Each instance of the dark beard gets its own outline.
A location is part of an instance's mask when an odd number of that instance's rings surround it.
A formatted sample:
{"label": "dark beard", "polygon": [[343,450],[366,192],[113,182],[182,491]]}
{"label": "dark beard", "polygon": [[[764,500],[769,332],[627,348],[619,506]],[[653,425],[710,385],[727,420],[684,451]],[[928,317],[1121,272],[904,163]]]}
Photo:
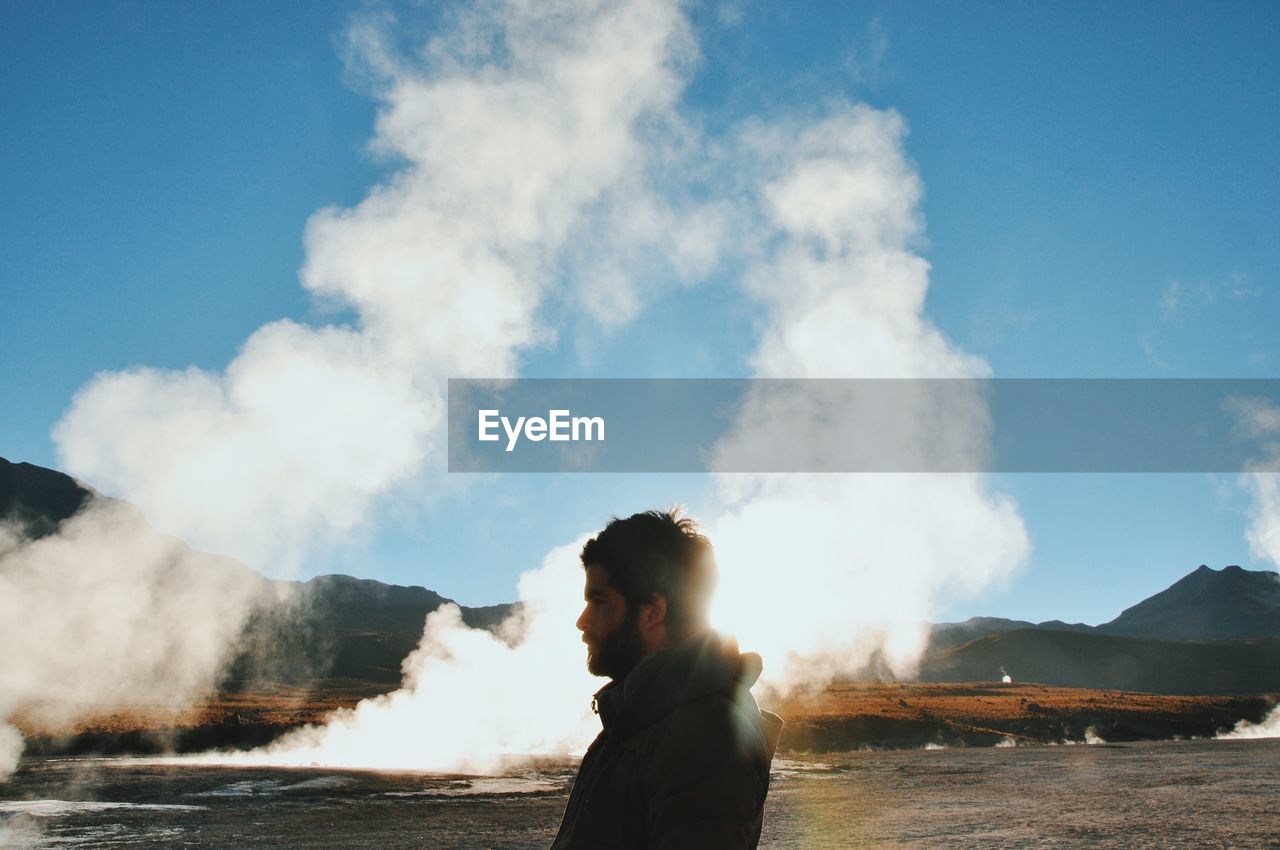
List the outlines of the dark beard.
{"label": "dark beard", "polygon": [[641,640],[636,613],[629,611],[625,619],[612,631],[600,640],[594,652],[589,654],[587,663],[588,671],[594,675],[607,677],[615,681],[625,678],[644,656],[644,648]]}

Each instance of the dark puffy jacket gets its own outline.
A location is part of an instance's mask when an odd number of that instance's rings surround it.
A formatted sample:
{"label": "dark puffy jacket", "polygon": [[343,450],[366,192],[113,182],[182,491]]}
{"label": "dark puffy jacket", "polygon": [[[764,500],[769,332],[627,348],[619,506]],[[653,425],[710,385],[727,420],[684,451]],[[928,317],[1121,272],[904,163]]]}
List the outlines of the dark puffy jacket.
{"label": "dark puffy jacket", "polygon": [[612,682],[596,695],[596,706],[604,728],[583,758],[553,850],[617,848],[686,849],[755,848],[759,841],[770,766],[782,720],[758,708],[749,690],[761,672],[760,656],[740,653],[735,641],[707,631],[668,649],[647,656],[622,682]]}

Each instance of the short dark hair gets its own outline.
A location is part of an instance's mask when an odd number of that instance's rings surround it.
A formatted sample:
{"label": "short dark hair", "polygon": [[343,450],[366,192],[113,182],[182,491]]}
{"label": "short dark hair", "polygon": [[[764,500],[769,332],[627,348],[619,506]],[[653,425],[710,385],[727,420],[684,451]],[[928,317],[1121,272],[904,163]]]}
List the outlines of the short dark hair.
{"label": "short dark hair", "polygon": [[600,533],[585,544],[580,555],[584,569],[596,563],[607,571],[612,586],[623,596],[632,612],[652,599],[654,593],[662,594],[667,603],[667,631],[672,640],[679,640],[709,626],[707,611],[716,580],[716,566],[711,542],[701,533],[697,522],[678,507],[663,511],[653,510],[635,514],[625,519],[614,517]]}

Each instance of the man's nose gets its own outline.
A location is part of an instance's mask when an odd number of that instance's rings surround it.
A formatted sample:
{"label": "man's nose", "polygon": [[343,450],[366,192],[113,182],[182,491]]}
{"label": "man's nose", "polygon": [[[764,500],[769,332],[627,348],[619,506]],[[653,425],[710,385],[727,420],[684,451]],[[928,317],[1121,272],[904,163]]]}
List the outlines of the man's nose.
{"label": "man's nose", "polygon": [[575,623],[576,628],[585,634],[586,629],[584,624],[587,614],[587,610],[585,607]]}

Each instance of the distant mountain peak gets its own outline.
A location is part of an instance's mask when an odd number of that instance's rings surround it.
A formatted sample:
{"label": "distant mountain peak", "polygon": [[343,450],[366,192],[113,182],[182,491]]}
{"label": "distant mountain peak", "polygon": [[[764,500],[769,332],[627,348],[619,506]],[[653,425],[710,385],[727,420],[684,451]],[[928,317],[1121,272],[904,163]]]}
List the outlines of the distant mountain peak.
{"label": "distant mountain peak", "polygon": [[1166,589],[1125,610],[1115,619],[1098,627],[1099,632],[1116,635],[1174,640],[1218,640],[1242,638],[1280,637],[1280,575],[1270,571],[1247,570],[1237,565],[1230,565],[1218,570],[1202,565]]}
{"label": "distant mountain peak", "polygon": [[77,513],[90,498],[98,495],[92,488],[63,473],[24,462],[14,463],[0,456],[0,519],[17,522],[29,537],[41,537],[52,533],[59,524]]}

